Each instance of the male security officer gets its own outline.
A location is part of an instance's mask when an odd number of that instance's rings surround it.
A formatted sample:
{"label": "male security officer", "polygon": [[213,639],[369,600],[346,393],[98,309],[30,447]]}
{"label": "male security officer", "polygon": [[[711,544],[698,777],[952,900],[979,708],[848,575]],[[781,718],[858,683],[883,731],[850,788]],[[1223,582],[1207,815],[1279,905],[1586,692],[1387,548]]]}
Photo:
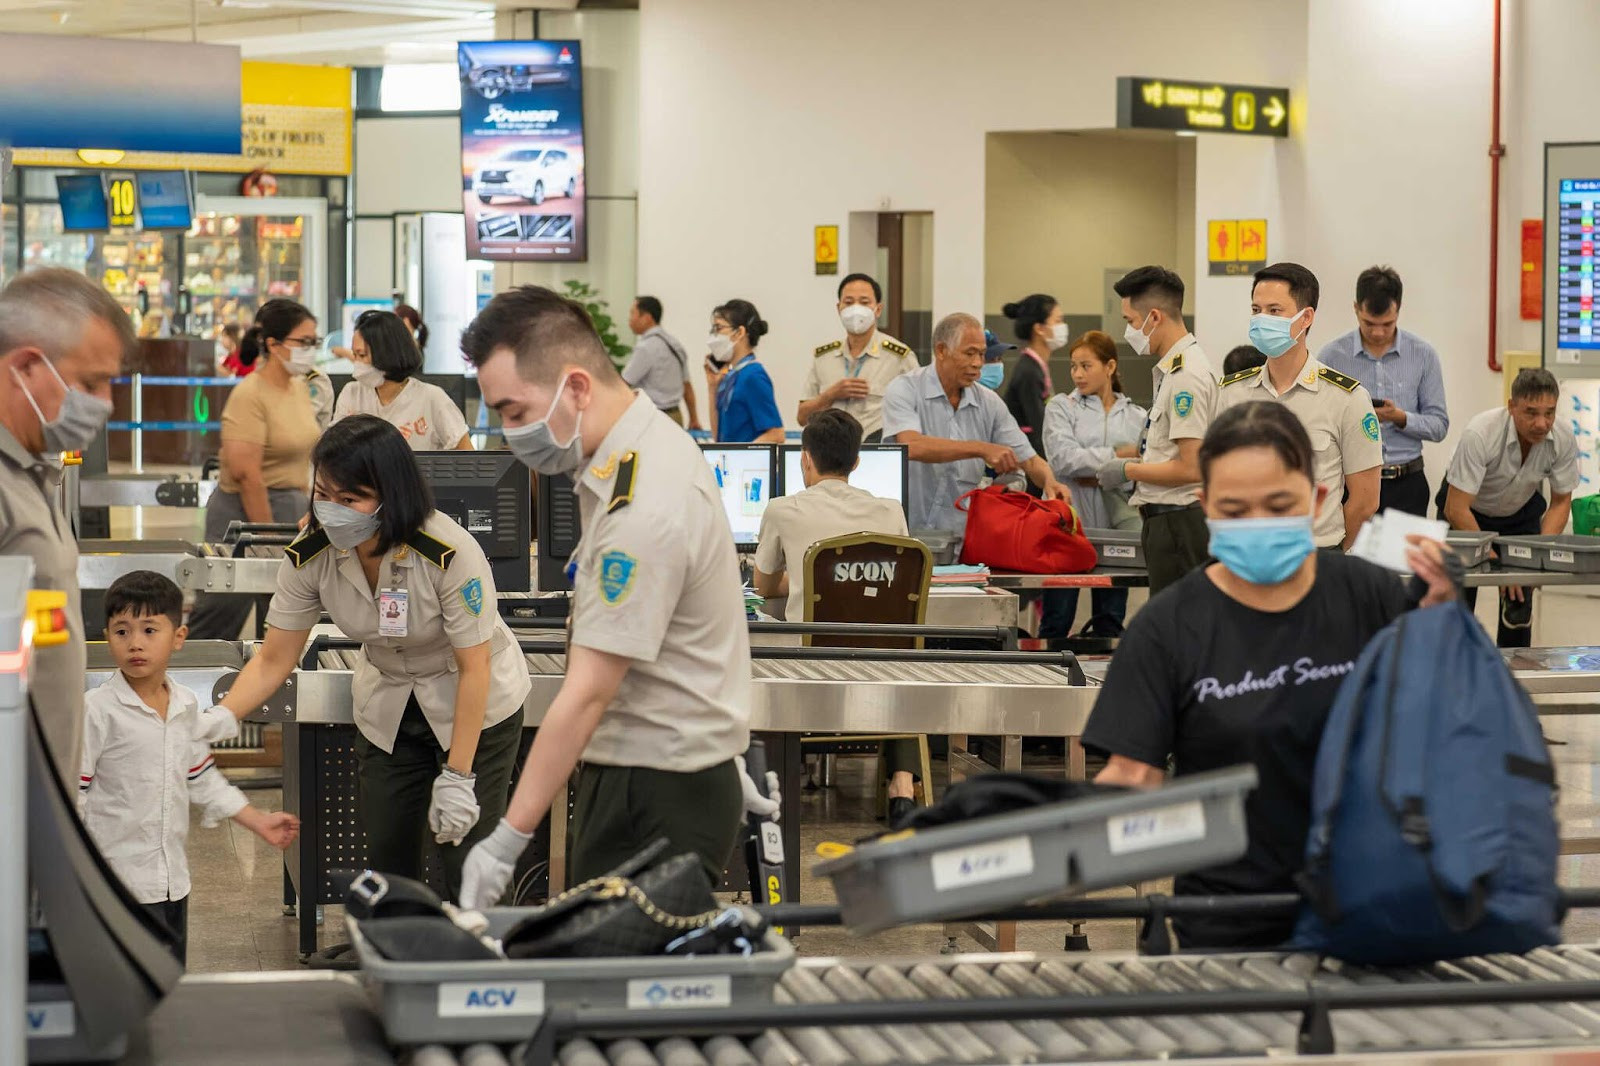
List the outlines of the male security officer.
{"label": "male security officer", "polygon": [[546,288],[523,286],[495,296],[462,335],[462,348],[477,368],[485,403],[500,412],[508,444],[517,457],[541,475],[570,474],[576,482],[584,535],[570,563],[574,587],[565,678],[545,715],[504,819],[465,861],[461,903],[472,909],[496,903],[510,880],[515,862],[581,759],[575,803],[572,872],[578,882],[607,872],[661,836],[669,839],[674,853],[696,852],[714,882],[719,880],[745,809],[771,815],[777,804],[756,797],[739,761],[749,742],[749,642],[738,563],[716,479],[691,438],[618,375],[582,306]]}
{"label": "male security officer", "polygon": [[32,694],[57,773],[74,791],[80,765],[86,656],[77,573],[79,549],[61,498],[62,452],[85,450],[99,437],[111,412],[111,380],[138,345],[131,322],[118,303],[80,273],[63,269],[40,269],[17,276],[0,294],[0,555],[28,555],[35,563],[34,587],[65,592],[68,642],[36,650],[32,673]]}
{"label": "male security officer", "polygon": [[1155,355],[1153,403],[1140,443],[1121,447],[1100,472],[1100,483],[1114,489],[1131,480],[1136,484],[1131,501],[1144,520],[1141,534],[1152,597],[1204,562],[1208,556],[1209,532],[1198,499],[1200,484],[1199,447],[1217,407],[1217,375],[1210,360],[1184,322],[1181,311],[1185,285],[1179,275],[1154,264],[1134,270],[1114,284],[1125,322],[1125,339],[1138,356]]}
{"label": "male security officer", "polygon": [[883,397],[888,386],[896,377],[919,369],[917,358],[906,345],[875,328],[881,309],[881,287],[867,274],[854,273],[845,277],[838,287],[838,313],[847,337],[816,347],[798,408],[797,421],[803,428],[815,412],[831,407],[851,413],[862,425],[867,444],[881,441],[883,420]]}
{"label": "male security officer", "polygon": [[1314,323],[1320,283],[1308,269],[1295,263],[1278,263],[1255,274],[1249,335],[1251,344],[1268,358],[1265,365],[1227,376],[1221,381],[1220,408],[1257,400],[1273,400],[1287,405],[1304,424],[1314,448],[1317,483],[1329,487],[1329,496],[1313,526],[1318,548],[1338,550],[1348,548],[1365,522],[1375,513],[1379,498],[1379,469],[1383,457],[1379,422],[1368,393],[1358,380],[1325,366],[1310,355],[1307,338]]}

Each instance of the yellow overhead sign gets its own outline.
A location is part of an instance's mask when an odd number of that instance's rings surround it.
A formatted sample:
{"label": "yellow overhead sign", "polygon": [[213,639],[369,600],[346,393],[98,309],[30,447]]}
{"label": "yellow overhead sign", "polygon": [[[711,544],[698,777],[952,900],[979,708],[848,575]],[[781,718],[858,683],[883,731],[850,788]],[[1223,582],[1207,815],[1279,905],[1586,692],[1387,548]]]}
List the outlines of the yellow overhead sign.
{"label": "yellow overhead sign", "polygon": [[1143,77],[1118,78],[1118,127],[1229,133],[1279,137],[1288,137],[1289,91],[1285,88],[1207,83]]}

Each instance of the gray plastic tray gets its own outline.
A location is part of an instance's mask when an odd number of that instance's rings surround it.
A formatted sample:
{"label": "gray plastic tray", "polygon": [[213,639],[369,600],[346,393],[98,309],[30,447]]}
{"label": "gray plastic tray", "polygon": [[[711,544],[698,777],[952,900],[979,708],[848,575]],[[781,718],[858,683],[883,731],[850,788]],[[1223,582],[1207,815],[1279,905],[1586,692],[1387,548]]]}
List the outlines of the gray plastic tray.
{"label": "gray plastic tray", "polygon": [[[647,957],[412,963],[390,961],[379,955],[363,937],[358,921],[347,918],[347,927],[361,963],[364,980],[390,1040],[397,1044],[516,1042],[526,1039],[547,1009],[557,1006],[579,1009],[639,1009],[708,1008],[771,1004],[776,985],[795,960],[794,947],[783,935],[768,931],[764,952],[753,956]],[[531,908],[500,908],[487,911],[490,936],[500,937],[530,912]]]}
{"label": "gray plastic tray", "polygon": [[814,872],[831,879],[846,924],[855,932],[871,933],[903,924],[952,920],[1023,903],[1170,876],[1236,859],[1247,849],[1244,798],[1257,784],[1255,767],[1246,765],[1180,779],[1161,789],[1071,801],[897,836],[860,846],[852,852],[820,864]]}
{"label": "gray plastic tray", "polygon": [[1495,540],[1501,563],[1508,567],[1579,573],[1600,572],[1600,537],[1564,534],[1552,535],[1500,536]]}
{"label": "gray plastic tray", "polygon": [[937,530],[918,530],[912,532],[912,537],[920,541],[928,547],[934,566],[953,565],[959,562],[958,539],[955,535],[947,531]]}
{"label": "gray plastic tray", "polygon": [[1458,555],[1464,566],[1471,568],[1481,565],[1489,560],[1496,535],[1490,532],[1453,530],[1447,534],[1446,542],[1448,547]]}
{"label": "gray plastic tray", "polygon": [[1085,537],[1097,548],[1099,567],[1117,568],[1144,569],[1146,565],[1142,545],[1142,537],[1139,532],[1107,529],[1085,528]]}

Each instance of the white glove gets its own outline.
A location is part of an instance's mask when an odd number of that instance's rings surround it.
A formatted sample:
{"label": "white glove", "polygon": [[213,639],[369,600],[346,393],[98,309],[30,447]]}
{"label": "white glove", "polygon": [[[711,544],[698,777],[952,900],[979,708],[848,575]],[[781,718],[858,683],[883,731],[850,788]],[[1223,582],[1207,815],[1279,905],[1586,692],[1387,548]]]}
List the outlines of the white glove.
{"label": "white glove", "polygon": [[1114,458],[1102,466],[1098,472],[1098,480],[1101,487],[1107,489],[1116,489],[1127,481],[1126,474],[1127,465],[1133,460]]}
{"label": "white glove", "polygon": [[200,727],[198,738],[211,743],[227,742],[236,739],[240,733],[240,720],[232,711],[220,705],[215,705],[199,713]]}
{"label": "white glove", "polygon": [[745,811],[761,819],[775,822],[779,820],[782,800],[778,776],[775,771],[768,771],[765,776],[768,795],[763,796],[749,773],[743,756],[738,754],[735,758],[742,791]]}
{"label": "white glove", "polygon": [[480,815],[480,809],[475,796],[474,777],[460,775],[447,767],[436,777],[433,787],[428,819],[437,843],[457,845],[476,824]]}
{"label": "white glove", "polygon": [[480,910],[498,904],[513,877],[516,863],[532,838],[532,834],[523,834],[503,818],[491,834],[474,847],[464,862],[459,906],[464,910]]}

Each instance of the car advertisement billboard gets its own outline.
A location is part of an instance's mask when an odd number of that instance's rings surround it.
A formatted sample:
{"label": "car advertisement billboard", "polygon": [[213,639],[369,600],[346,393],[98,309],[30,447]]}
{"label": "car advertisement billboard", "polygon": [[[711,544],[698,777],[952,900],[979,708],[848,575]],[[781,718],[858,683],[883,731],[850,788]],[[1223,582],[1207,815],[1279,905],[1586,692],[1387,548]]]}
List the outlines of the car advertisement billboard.
{"label": "car advertisement billboard", "polygon": [[460,42],[458,56],[462,86],[461,123],[463,190],[468,259],[536,261],[540,260],[585,261],[587,256],[581,59],[579,41]]}

